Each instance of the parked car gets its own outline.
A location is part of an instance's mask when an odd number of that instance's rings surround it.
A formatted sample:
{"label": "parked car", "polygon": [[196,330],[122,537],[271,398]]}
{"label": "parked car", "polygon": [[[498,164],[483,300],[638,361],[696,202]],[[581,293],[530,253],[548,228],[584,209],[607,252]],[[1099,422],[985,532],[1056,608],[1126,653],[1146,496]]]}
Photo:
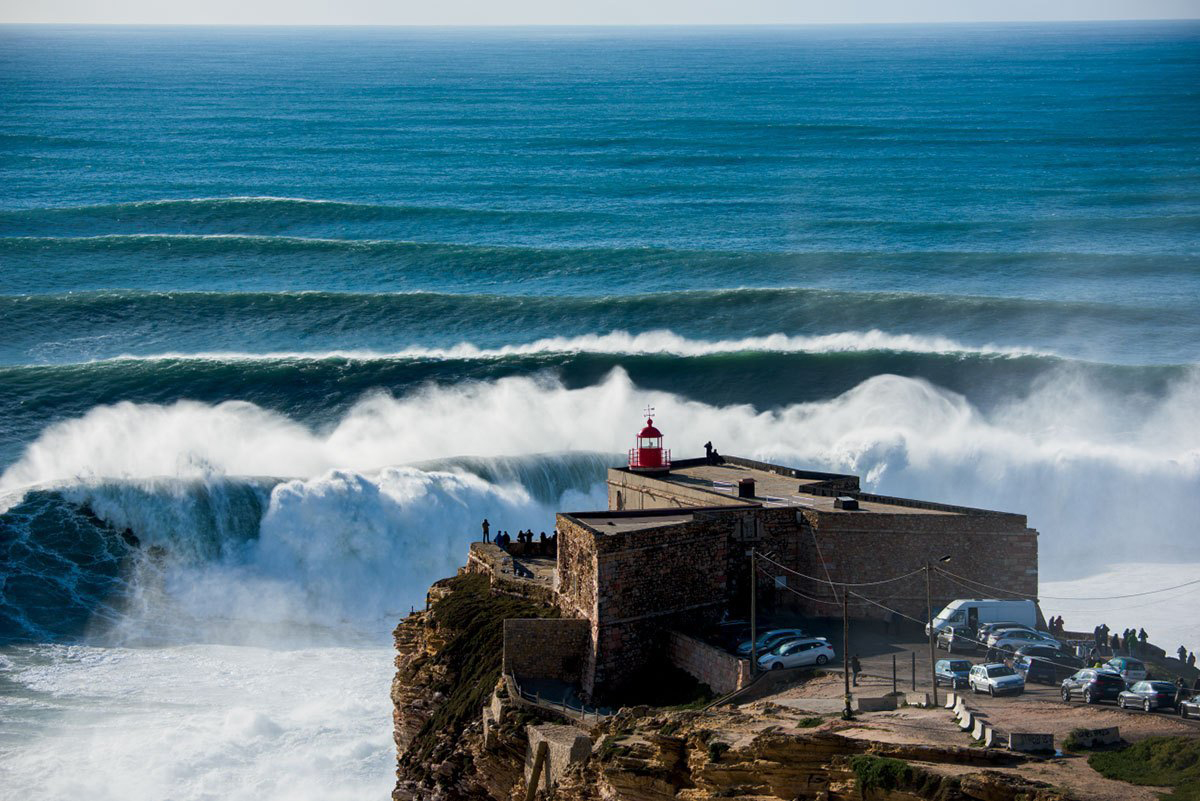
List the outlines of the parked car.
{"label": "parked car", "polygon": [[1000,621],[1007,621],[1032,627],[1036,625],[1039,615],[1036,603],[1030,600],[968,599],[958,599],[951,602],[934,617],[933,621],[924,628],[927,636],[931,626],[935,631],[948,627],[961,627],[977,631],[980,625]]}
{"label": "parked car", "polygon": [[937,647],[949,653],[969,651],[975,650],[979,645],[974,639],[975,633],[965,627],[946,627],[938,630],[936,641]]}
{"label": "parked car", "polygon": [[750,629],[749,621],[743,620],[728,620],[716,624],[709,630],[707,639],[715,644],[719,644],[723,649],[734,650],[749,637]]}
{"label": "parked car", "polygon": [[1127,684],[1147,679],[1148,675],[1145,664],[1140,660],[1130,657],[1114,657],[1104,664],[1106,668],[1121,675]]}
{"label": "parked car", "polygon": [[1029,626],[1016,622],[1006,621],[982,624],[978,627],[976,638],[982,643],[986,644],[991,634],[996,631],[1004,629],[1024,629],[1030,631],[1034,631],[1033,626]]}
{"label": "parked car", "polygon": [[1063,680],[1061,687],[1061,692],[1064,702],[1069,702],[1074,696],[1081,696],[1086,703],[1092,704],[1107,700],[1116,701],[1120,694],[1125,688],[1125,680],[1118,674],[1109,670],[1093,668],[1085,668]]}
{"label": "parked car", "polygon": [[1032,644],[1019,647],[1012,658],[1012,666],[1017,673],[1021,674],[1027,683],[1060,684],[1062,680],[1085,667],[1084,663],[1072,653],[1049,645]]}
{"label": "parked car", "polygon": [[824,638],[805,638],[791,640],[780,644],[759,658],[759,668],[774,670],[813,665],[824,665],[834,658],[835,654],[834,650]]}
{"label": "parked car", "polygon": [[972,666],[968,675],[968,684],[974,693],[986,692],[993,696],[1005,693],[1023,693],[1025,686],[1025,682],[1013,669],[1003,663],[991,663]]}
{"label": "parked car", "polygon": [[[770,629],[758,635],[757,650],[759,654],[766,653],[776,646],[786,641],[807,637],[807,633],[800,629],[794,628]],[[751,641],[747,639],[738,645],[737,651],[738,655],[746,656],[752,652]]]}
{"label": "parked car", "polygon": [[1001,629],[993,632],[988,639],[988,647],[1010,652],[1014,652],[1019,648],[1026,645],[1035,644],[1050,646],[1061,650],[1061,644],[1047,635],[1026,629]]}
{"label": "parked car", "polygon": [[1200,717],[1200,696],[1193,696],[1190,698],[1182,701],[1179,705],[1177,710],[1180,717],[1185,718]]}
{"label": "parked car", "polygon": [[963,659],[942,659],[935,662],[935,681],[939,686],[946,685],[954,689],[967,686],[971,663]]}
{"label": "parked car", "polygon": [[1124,691],[1119,694],[1117,702],[1119,707],[1126,708],[1132,706],[1141,708],[1146,712],[1161,708],[1175,708],[1175,700],[1176,686],[1170,682],[1160,681],[1138,681]]}

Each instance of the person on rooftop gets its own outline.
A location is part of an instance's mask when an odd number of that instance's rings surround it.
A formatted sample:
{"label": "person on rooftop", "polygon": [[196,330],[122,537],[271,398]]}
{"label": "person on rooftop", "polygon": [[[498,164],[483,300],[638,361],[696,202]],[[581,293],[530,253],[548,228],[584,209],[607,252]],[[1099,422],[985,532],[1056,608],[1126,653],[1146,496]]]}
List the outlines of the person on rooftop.
{"label": "person on rooftop", "polygon": [[1182,663],[1186,663],[1187,653],[1187,649],[1181,644],[1177,650],[1178,659]]}

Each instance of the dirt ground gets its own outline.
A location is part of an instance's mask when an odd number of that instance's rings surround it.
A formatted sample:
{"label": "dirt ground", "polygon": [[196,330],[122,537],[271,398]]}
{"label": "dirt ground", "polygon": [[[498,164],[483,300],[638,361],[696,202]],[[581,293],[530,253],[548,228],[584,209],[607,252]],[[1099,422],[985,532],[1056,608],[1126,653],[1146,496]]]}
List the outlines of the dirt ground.
{"label": "dirt ground", "polygon": [[[924,709],[906,706],[891,712],[858,713],[854,722],[841,721],[836,712],[841,706],[844,679],[838,674],[828,674],[788,687],[768,697],[742,706],[743,711],[779,720],[782,727],[807,717],[824,716],[828,721],[811,731],[825,729],[847,736],[886,742],[969,747],[972,738],[959,730],[950,712],[944,708]],[[1004,698],[991,698],[985,695],[964,694],[965,704],[1003,735],[1016,731],[1053,734],[1058,746],[1072,729],[1119,726],[1122,738],[1129,742],[1156,735],[1200,737],[1200,727],[1166,713],[1127,712],[1110,705],[1066,705],[1051,692]],[[1066,753],[1052,758],[1034,759],[1021,765],[997,769],[1071,790],[1077,797],[1091,801],[1156,801],[1158,790],[1105,779],[1088,766],[1086,752],[1080,755]],[[851,689],[864,697],[882,696],[891,691],[891,679],[860,678],[860,687]],[[974,768],[932,764],[929,768],[947,774],[970,772]]]}

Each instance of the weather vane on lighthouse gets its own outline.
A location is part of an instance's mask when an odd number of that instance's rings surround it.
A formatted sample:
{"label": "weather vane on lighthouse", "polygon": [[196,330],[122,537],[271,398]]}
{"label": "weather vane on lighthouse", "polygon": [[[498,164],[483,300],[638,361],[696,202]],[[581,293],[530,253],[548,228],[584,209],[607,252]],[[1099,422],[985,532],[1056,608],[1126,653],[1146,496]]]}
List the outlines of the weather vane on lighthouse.
{"label": "weather vane on lighthouse", "polygon": [[628,469],[643,473],[667,473],[670,468],[670,451],[663,448],[662,443],[663,435],[653,424],[654,407],[648,405],[645,409],[646,425],[636,437],[635,446],[629,450]]}

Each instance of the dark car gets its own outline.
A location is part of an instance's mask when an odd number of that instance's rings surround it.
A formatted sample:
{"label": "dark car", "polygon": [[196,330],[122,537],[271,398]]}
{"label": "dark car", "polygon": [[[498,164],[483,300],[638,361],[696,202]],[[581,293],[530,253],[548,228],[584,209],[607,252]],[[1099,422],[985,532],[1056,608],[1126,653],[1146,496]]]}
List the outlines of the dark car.
{"label": "dark car", "polygon": [[1176,686],[1170,682],[1160,681],[1137,681],[1129,689],[1120,693],[1117,703],[1121,708],[1139,707],[1148,712],[1160,708],[1175,708],[1175,702]]}
{"label": "dark car", "polygon": [[978,644],[974,640],[974,632],[966,627],[951,627],[947,626],[938,630],[936,641],[937,647],[949,653],[971,651],[975,650]]}
{"label": "dark car", "polygon": [[1012,667],[1025,678],[1027,683],[1059,684],[1064,679],[1085,667],[1083,661],[1071,653],[1050,646],[1028,645],[1020,648],[1016,651],[1012,660]]}
{"label": "dark car", "polygon": [[1190,698],[1182,701],[1178,707],[1178,713],[1181,718],[1186,718],[1200,717],[1200,696],[1194,695]]}
{"label": "dark car", "polygon": [[935,662],[935,681],[939,686],[945,685],[955,689],[968,687],[968,675],[972,665],[968,660],[956,659],[942,659]]}
{"label": "dark car", "polygon": [[978,628],[975,637],[981,643],[986,644],[990,635],[997,630],[1006,629],[1025,629],[1033,631],[1033,627],[1024,624],[1008,621],[981,624]]}
{"label": "dark car", "polygon": [[1118,674],[1104,669],[1088,668],[1078,671],[1062,681],[1061,692],[1064,702],[1069,702],[1074,696],[1080,696],[1088,705],[1106,700],[1116,701],[1126,687],[1125,680]]}

